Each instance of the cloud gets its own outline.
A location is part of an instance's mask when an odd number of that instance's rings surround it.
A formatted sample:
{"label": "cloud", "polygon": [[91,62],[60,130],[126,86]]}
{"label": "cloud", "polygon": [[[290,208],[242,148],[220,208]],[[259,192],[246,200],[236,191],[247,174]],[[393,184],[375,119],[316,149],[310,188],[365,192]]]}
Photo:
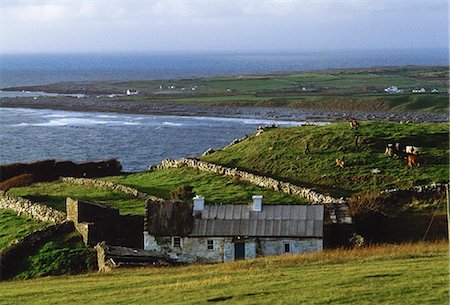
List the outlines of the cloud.
{"label": "cloud", "polygon": [[296,49],[381,47],[446,46],[448,41],[447,26],[448,2],[440,0],[413,1],[407,0],[327,0],[323,1],[293,0],[182,0],[156,1],[132,0],[91,1],[83,0],[57,1],[21,0],[13,1],[3,0],[2,19],[3,52],[36,51],[79,52],[86,51],[126,51],[130,50],[147,51],[161,50],[244,49]]}

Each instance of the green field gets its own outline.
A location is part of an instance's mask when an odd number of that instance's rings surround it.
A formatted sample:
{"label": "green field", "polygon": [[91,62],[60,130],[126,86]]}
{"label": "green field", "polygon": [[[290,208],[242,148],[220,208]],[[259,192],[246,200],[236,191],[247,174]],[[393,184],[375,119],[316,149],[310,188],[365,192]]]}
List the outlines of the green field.
{"label": "green field", "polygon": [[196,304],[384,304],[448,304],[449,296],[449,265],[448,242],[381,246],[351,250],[331,250],[320,253],[264,258],[213,265],[191,265],[182,267],[131,269],[118,270],[108,273],[92,273],[84,275],[40,278],[24,281],[12,281],[0,283],[0,304]]}
{"label": "green field", "polygon": [[34,202],[48,205],[58,210],[66,212],[65,202],[67,197],[83,200],[92,201],[114,207],[118,208],[122,214],[143,214],[145,210],[145,201],[124,193],[111,191],[107,189],[93,187],[81,185],[76,185],[59,181],[45,183],[45,182],[36,183],[27,187],[13,188],[7,191],[11,194],[27,198]]}
{"label": "green field", "polygon": [[18,239],[22,238],[35,231],[46,227],[48,223],[36,221],[23,216],[16,215],[16,213],[10,210],[0,209],[0,251],[7,246],[12,242]]}
{"label": "green field", "polygon": [[[222,203],[227,204],[250,203],[252,195],[263,194],[266,204],[300,204],[306,202],[301,198],[267,190],[250,184],[232,180],[218,175],[199,171],[189,168],[180,169],[169,169],[103,178],[102,179],[136,188],[151,195],[169,199],[171,191],[183,185],[190,185],[194,187],[194,193],[205,196],[206,203]],[[122,214],[145,214],[145,200],[136,198],[130,195],[105,189],[81,185],[76,185],[59,181],[44,183],[36,183],[28,187],[12,188],[8,192],[14,195],[25,197],[33,201],[51,206],[65,212],[65,201],[67,197],[90,201],[118,208]]]}
{"label": "green field", "polygon": [[[283,74],[185,79],[140,81],[116,82],[69,83],[60,83],[41,86],[24,87],[10,89],[67,93],[85,93],[92,96],[115,93],[122,94],[128,89],[141,91],[139,95],[97,99],[98,102],[116,100],[134,102],[180,104],[194,104],[228,106],[294,107],[305,108],[316,108],[336,110],[389,111],[408,111],[449,112],[448,95],[447,91],[449,86],[448,67],[442,66],[408,66],[404,67],[391,67],[360,69],[341,69]],[[390,86],[396,86],[406,91],[401,94],[390,94],[383,91]],[[424,87],[428,93],[420,94],[411,93],[411,90]],[[434,88],[438,89],[440,93],[429,93]]]}
{"label": "green field", "polygon": [[[449,125],[429,123],[419,124],[373,123],[362,122],[358,130],[351,129],[348,123],[334,123],[323,126],[307,126],[271,129],[258,136],[254,135],[239,143],[203,157],[200,159],[210,162],[291,181],[299,185],[308,186],[323,192],[338,195],[349,195],[354,192],[364,190],[381,190],[394,187],[407,188],[416,185],[430,184],[434,182],[447,181],[449,176]],[[421,153],[425,162],[421,167],[408,168],[405,160],[400,158],[390,158],[384,155],[385,145],[399,141],[402,145],[413,145],[421,147]],[[343,159],[346,164],[345,168],[338,168],[335,164],[335,159]],[[370,171],[376,168],[382,171],[378,174],[374,174]],[[309,153],[305,152],[307,142],[311,148]],[[358,135],[358,147],[355,146],[355,135]]]}

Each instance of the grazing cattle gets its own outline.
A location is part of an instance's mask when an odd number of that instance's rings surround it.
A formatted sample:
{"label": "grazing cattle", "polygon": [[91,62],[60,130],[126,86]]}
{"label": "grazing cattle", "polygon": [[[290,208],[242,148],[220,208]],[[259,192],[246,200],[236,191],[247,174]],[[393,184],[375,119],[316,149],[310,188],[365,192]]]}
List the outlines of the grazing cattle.
{"label": "grazing cattle", "polygon": [[338,159],[336,159],[336,167],[344,168],[345,167],[345,163],[344,160]]}
{"label": "grazing cattle", "polygon": [[353,129],[354,128],[359,126],[359,122],[357,120],[353,119],[350,121],[350,125]]}
{"label": "grazing cattle", "polygon": [[412,168],[414,166],[420,167],[421,163],[420,162],[419,156],[411,154],[408,154],[407,159],[407,164],[409,168]]}
{"label": "grazing cattle", "polygon": [[413,146],[406,146],[405,149],[406,154],[419,155],[420,150],[419,147]]}
{"label": "grazing cattle", "polygon": [[385,155],[391,157],[394,155],[394,149],[393,144],[388,144],[385,149]]}

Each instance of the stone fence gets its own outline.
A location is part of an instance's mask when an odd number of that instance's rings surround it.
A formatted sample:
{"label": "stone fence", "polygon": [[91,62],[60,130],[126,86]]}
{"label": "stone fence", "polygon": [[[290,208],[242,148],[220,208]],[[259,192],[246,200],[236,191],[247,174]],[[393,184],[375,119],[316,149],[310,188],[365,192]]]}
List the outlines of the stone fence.
{"label": "stone fence", "polygon": [[140,191],[134,188],[119,184],[116,184],[112,182],[86,178],[62,177],[61,178],[62,181],[65,182],[78,185],[82,185],[101,188],[105,188],[110,190],[124,193],[139,198],[144,199],[148,199],[154,201],[163,202],[164,199],[154,196],[148,194]]}
{"label": "stone fence", "polygon": [[0,251],[0,281],[6,279],[10,279],[18,272],[19,262],[27,257],[33,249],[55,239],[55,237],[65,233],[69,233],[74,231],[74,226],[72,222],[62,222],[64,223],[52,225],[36,231],[28,235],[21,239],[17,240],[6,248]]}
{"label": "stone fence", "polygon": [[170,160],[170,159],[162,161],[159,165],[150,166],[149,170],[172,168],[178,168],[186,166],[203,171],[211,172],[232,178],[234,178],[265,188],[304,198],[309,202],[315,204],[343,204],[347,202],[342,198],[336,198],[326,195],[324,195],[310,189],[298,186],[288,182],[279,181],[273,178],[258,175],[239,170],[235,168],[234,169],[211,163],[201,161],[189,158],[184,158],[177,160]]}
{"label": "stone fence", "polygon": [[12,196],[4,192],[0,192],[0,209],[9,209],[15,211],[19,215],[23,215],[28,217],[39,221],[50,222],[58,224],[63,223],[66,219],[66,214],[51,207],[45,205],[34,203],[27,199],[20,197]]}

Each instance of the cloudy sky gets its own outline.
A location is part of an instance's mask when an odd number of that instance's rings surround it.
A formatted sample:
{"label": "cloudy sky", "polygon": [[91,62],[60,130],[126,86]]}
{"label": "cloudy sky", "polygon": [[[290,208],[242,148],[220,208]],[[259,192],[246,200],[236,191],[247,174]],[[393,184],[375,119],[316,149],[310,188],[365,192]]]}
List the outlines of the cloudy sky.
{"label": "cloudy sky", "polygon": [[56,52],[60,53],[99,52],[124,52],[135,51],[142,52],[177,51],[236,51],[273,50],[299,51],[353,49],[440,48],[448,48],[448,16],[449,10],[447,0],[255,0],[176,0],[170,1],[122,0],[95,1],[77,0],[66,1],[12,0],[2,0],[1,17],[1,53],[31,53]]}

